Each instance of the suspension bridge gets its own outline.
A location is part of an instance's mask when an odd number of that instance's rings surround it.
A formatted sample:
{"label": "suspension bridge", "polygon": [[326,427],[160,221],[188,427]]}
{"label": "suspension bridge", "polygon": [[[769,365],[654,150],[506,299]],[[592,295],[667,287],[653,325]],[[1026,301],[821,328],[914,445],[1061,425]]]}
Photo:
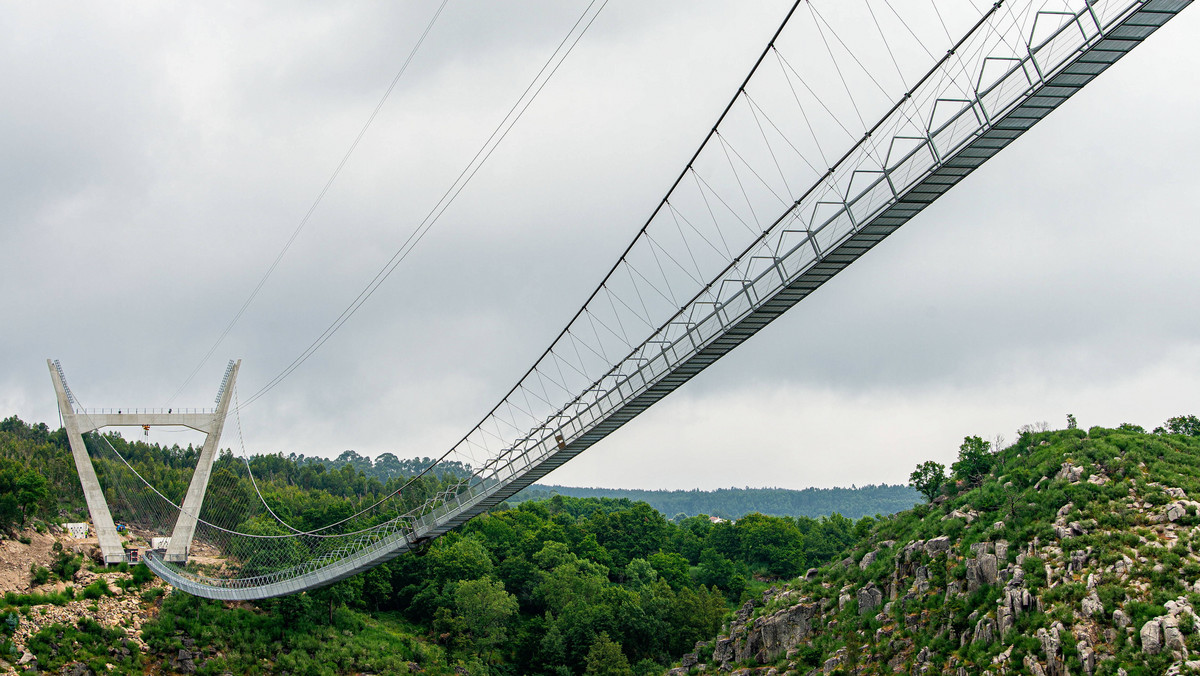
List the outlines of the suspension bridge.
{"label": "suspension bridge", "polygon": [[[105,561],[125,560],[106,496],[119,496],[122,520],[171,539],[143,556],[148,567],[174,587],[199,596],[232,601],[268,598],[326,586],[413,550],[499,504],[601,440],[762,329],[855,261],[1043,119],[1190,4],[1191,0],[1036,0],[964,1],[955,12],[856,0],[866,22],[840,22],[816,0],[794,4],[715,123],[617,262],[527,372],[462,439],[399,490],[353,515],[316,529],[295,529],[256,488],[248,505],[212,500],[223,479],[211,470],[226,418],[236,415],[236,363],[230,362],[212,410],[95,410],[79,407],[58,362],[48,364]],[[82,434],[111,425],[185,425],[208,434],[185,497],[174,501],[107,442],[89,452],[109,462],[102,490]],[[421,479],[436,479],[437,492],[423,495]]]}

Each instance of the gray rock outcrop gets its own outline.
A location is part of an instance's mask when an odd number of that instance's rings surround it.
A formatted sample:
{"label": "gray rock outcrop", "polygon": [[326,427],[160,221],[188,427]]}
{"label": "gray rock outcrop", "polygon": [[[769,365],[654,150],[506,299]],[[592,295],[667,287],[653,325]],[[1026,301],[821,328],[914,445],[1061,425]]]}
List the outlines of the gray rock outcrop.
{"label": "gray rock outcrop", "polygon": [[869,614],[882,603],[883,593],[872,583],[868,583],[868,585],[861,589],[857,595],[859,614]]}
{"label": "gray rock outcrop", "polygon": [[1152,655],[1158,654],[1162,649],[1162,635],[1160,623],[1158,619],[1154,619],[1145,623],[1140,631],[1140,637],[1143,652]]}

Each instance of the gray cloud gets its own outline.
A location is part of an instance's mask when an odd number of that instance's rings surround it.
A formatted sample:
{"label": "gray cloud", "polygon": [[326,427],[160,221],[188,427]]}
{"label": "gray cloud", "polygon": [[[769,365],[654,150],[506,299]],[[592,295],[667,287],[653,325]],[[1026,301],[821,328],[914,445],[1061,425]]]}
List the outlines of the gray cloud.
{"label": "gray cloud", "polygon": [[[1148,426],[1187,409],[1200,379],[1195,259],[1200,247],[1191,200],[1199,138],[1185,122],[1200,115],[1200,95],[1178,84],[1200,65],[1192,45],[1200,26],[1190,10],[855,266],[657,408],[551,478],[578,483],[678,487],[728,483],[800,485],[902,480],[915,461],[951,453],[964,434],[1006,432],[1034,419],[1060,420],[1069,409],[1088,424],[1116,424],[1123,415]],[[0,13],[0,79],[12,95],[0,111],[0,284],[6,329],[0,333],[0,407],[28,419],[52,421],[57,417],[43,359],[61,358],[85,405],[164,405],[239,306],[309,206],[434,9],[313,4],[236,7],[5,7]],[[439,453],[458,439],[531,363],[612,263],[693,149],[773,28],[784,6],[613,3],[493,159],[412,257],[346,327],[302,369],[241,416],[250,451]],[[464,165],[577,15],[583,5],[486,3],[468,8],[452,3],[363,145],[250,311],[178,401],[201,406],[211,398],[226,358],[244,358],[240,395],[249,396],[309,344],[385,261]],[[807,473],[793,466],[823,458],[854,459]]]}

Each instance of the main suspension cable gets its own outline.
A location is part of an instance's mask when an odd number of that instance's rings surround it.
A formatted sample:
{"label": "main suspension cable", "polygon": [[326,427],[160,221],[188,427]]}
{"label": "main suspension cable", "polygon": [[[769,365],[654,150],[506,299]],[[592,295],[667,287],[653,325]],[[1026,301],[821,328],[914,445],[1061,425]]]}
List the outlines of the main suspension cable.
{"label": "main suspension cable", "polygon": [[428,23],[407,57],[336,167],[299,223],[262,277],[219,336],[203,357],[168,401],[167,405],[171,404],[189,384],[212,356],[244,314],[265,285],[300,234],[308,223],[357,148],[393,91],[406,72],[446,6],[449,0],[443,0]]}

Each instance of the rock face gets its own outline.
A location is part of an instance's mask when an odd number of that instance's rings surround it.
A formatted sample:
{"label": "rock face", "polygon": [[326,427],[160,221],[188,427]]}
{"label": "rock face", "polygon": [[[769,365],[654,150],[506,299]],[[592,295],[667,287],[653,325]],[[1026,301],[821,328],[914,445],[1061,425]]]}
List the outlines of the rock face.
{"label": "rock face", "polygon": [[[915,514],[877,523],[877,541],[863,542],[821,568],[762,598],[763,604],[787,610],[756,615],[741,612],[718,643],[712,664],[697,665],[692,654],[682,663],[705,674],[865,674],[1090,676],[1152,673],[1170,675],[1200,672],[1200,659],[1191,660],[1189,645],[1200,645],[1200,623],[1188,596],[1200,592],[1200,523],[1195,515],[1200,507],[1184,491],[1147,480],[1151,475],[1192,477],[1200,443],[1186,452],[1163,450],[1167,442],[1146,440],[1156,450],[1143,452],[1136,445],[1094,444],[1072,431],[1060,457],[1044,458],[1037,467],[1026,466],[1048,443],[1027,444],[1028,455],[1007,458],[1006,475],[986,479],[978,495],[961,483],[940,501],[918,507]],[[1185,457],[1177,470],[1163,470],[1172,452]],[[1045,514],[1033,537],[1026,514]],[[1146,622],[1143,611],[1160,603],[1166,611]],[[1163,585],[1178,590],[1175,600],[1162,600]],[[904,539],[906,532],[928,539]],[[938,532],[961,534],[962,541]],[[1064,492],[1076,500],[1064,504]],[[1094,427],[1088,434],[1104,438]]]}
{"label": "rock face", "polygon": [[1154,619],[1145,623],[1140,631],[1141,644],[1143,652],[1152,655],[1158,654],[1162,649],[1162,635],[1160,623],[1158,619]]}
{"label": "rock face", "polygon": [[973,641],[977,642],[990,643],[997,639],[996,630],[997,630],[996,623],[991,617],[984,617],[976,623]]}
{"label": "rock face", "polygon": [[859,607],[859,613],[863,615],[870,614],[881,604],[883,595],[881,591],[872,583],[868,583],[868,585],[859,591],[857,596]]}
{"label": "rock face", "polygon": [[730,636],[718,638],[712,659],[721,665],[753,659],[760,663],[770,663],[790,649],[795,647],[812,633],[812,619],[816,613],[816,604],[802,602],[764,617],[757,618],[750,630],[741,624],[735,624]]}
{"label": "rock face", "polygon": [[927,555],[933,557],[940,553],[943,554],[949,551],[951,544],[949,536],[941,536],[929,540],[924,543],[924,548]]}
{"label": "rock face", "polygon": [[1103,613],[1103,606],[1094,588],[1091,593],[1081,601],[1081,613],[1086,617],[1093,617]]}
{"label": "rock face", "polygon": [[1173,616],[1169,616],[1162,619],[1163,645],[1165,649],[1175,651],[1186,651],[1183,635],[1179,627],[1179,622],[1177,617]]}
{"label": "rock face", "polygon": [[974,591],[982,586],[996,584],[999,578],[996,555],[988,553],[981,553],[976,558],[967,560],[967,591]]}
{"label": "rock face", "polygon": [[1015,626],[1016,621],[1022,613],[1032,610],[1035,606],[1034,598],[1028,589],[1024,588],[1025,575],[1023,570],[1018,568],[1006,586],[1000,601],[1000,606],[997,612],[999,633],[1002,637]]}

